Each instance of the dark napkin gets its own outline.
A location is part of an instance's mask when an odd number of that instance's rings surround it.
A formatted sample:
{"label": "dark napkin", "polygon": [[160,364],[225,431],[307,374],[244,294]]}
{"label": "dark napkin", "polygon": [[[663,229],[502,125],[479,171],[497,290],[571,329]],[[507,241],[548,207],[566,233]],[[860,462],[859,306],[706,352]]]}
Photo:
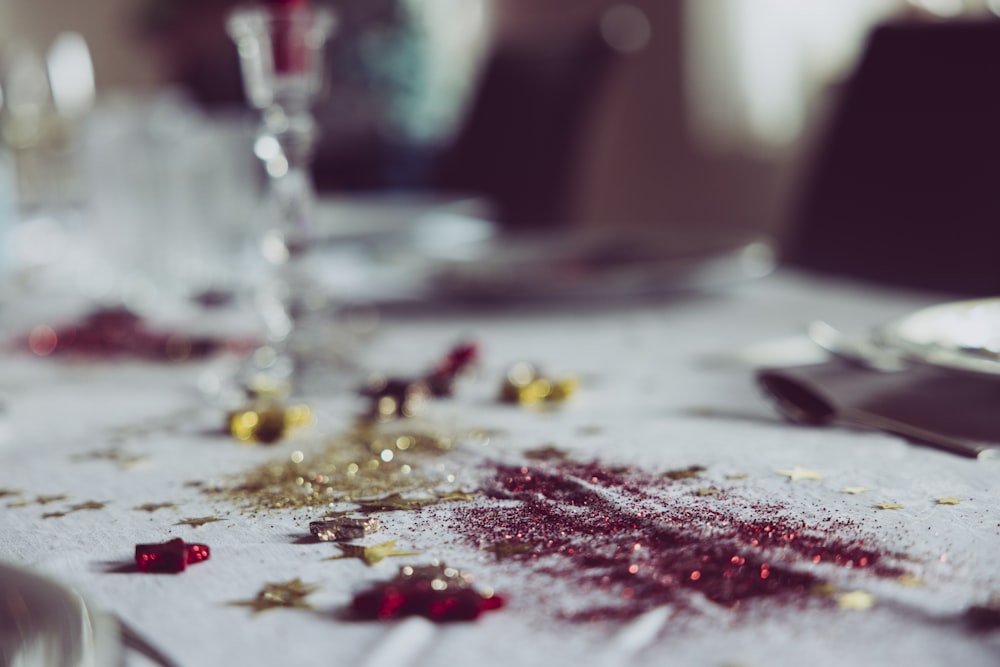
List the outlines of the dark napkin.
{"label": "dark napkin", "polygon": [[[1000,449],[1000,377],[962,373],[915,365],[899,372],[875,371],[840,361],[786,369],[766,369],[758,371],[757,380],[782,414],[795,421],[823,423],[822,419],[809,420],[808,415],[820,412],[824,404],[835,412],[830,417],[903,435],[918,442],[962,453],[964,447],[970,457]],[[914,437],[907,429],[928,437]],[[945,441],[951,441],[957,446],[949,448]]]}

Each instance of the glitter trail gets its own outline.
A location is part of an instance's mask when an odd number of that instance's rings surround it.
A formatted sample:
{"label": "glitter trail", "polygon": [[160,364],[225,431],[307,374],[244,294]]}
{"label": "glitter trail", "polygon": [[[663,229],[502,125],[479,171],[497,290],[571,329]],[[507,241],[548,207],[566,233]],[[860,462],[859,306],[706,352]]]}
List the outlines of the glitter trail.
{"label": "glitter trail", "polygon": [[683,606],[693,592],[730,609],[757,598],[807,599],[822,583],[819,564],[865,570],[874,576],[896,577],[903,571],[885,563],[885,555],[850,537],[852,524],[828,519],[823,528],[811,527],[776,505],[748,505],[723,493],[706,498],[670,474],[655,476],[625,467],[607,467],[594,463],[560,461],[534,466],[495,466],[485,482],[483,492],[501,503],[467,505],[454,511],[452,527],[467,543],[519,562],[522,566],[540,574],[579,584],[580,590],[601,591],[602,604],[568,614],[577,619],[629,619],[666,603]]}

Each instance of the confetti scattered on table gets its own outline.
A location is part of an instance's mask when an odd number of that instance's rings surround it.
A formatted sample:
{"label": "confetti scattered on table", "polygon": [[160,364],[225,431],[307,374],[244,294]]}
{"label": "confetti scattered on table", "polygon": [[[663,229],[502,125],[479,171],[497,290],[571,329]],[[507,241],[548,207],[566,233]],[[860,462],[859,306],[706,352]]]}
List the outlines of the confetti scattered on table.
{"label": "confetti scattered on table", "polygon": [[778,470],[778,474],[788,477],[790,481],[811,480],[819,480],[823,478],[823,475],[819,471],[807,469],[797,466],[790,469]]}
{"label": "confetti scattered on table", "polygon": [[234,606],[250,607],[256,613],[279,608],[313,609],[312,605],[307,602],[306,598],[318,589],[319,585],[303,583],[299,577],[285,582],[266,584],[262,590],[251,600],[230,602],[229,605]]}
{"label": "confetti scattered on table", "polygon": [[310,522],[309,527],[310,533],[320,541],[332,541],[341,542],[361,538],[367,535],[380,531],[382,527],[381,521],[375,517],[363,518],[344,516],[338,516],[321,520]]}
{"label": "confetti scattered on table", "polygon": [[64,494],[59,494],[55,495],[41,495],[36,497],[34,501],[37,504],[42,505],[46,505],[51,503],[63,501],[68,499],[68,496]]}
{"label": "confetti scattered on table", "polygon": [[207,517],[185,518],[175,523],[174,525],[185,525],[195,527],[200,527],[209,523],[225,521],[225,519],[213,516],[205,516]]}
{"label": "confetti scattered on table", "polygon": [[502,384],[499,397],[502,402],[515,403],[526,406],[561,403],[569,399],[576,391],[578,387],[578,380],[571,376],[557,379],[544,376],[531,364],[520,362],[512,366],[508,371]]}
{"label": "confetti scattered on table", "polygon": [[952,497],[944,497],[935,499],[935,503],[939,505],[958,505],[962,502],[960,499]]}
{"label": "confetti scattered on table", "polygon": [[671,480],[682,480],[695,478],[701,475],[705,470],[704,466],[694,465],[686,468],[671,470],[663,473],[663,478]]}
{"label": "confetti scattered on table", "polygon": [[868,488],[861,486],[850,486],[848,487],[844,487],[839,491],[844,494],[855,495],[862,494],[868,492]]}
{"label": "confetti scattered on table", "polygon": [[176,508],[177,504],[170,502],[164,502],[160,503],[148,503],[136,506],[131,509],[151,513],[164,509]]}
{"label": "confetti scattered on table", "polygon": [[852,610],[865,610],[871,608],[875,603],[875,597],[866,591],[856,590],[837,595],[837,603],[839,607]]}
{"label": "confetti scattered on table", "polygon": [[85,511],[91,511],[103,509],[108,503],[107,501],[102,502],[92,501],[85,501],[80,503],[74,504],[68,507],[68,512]]}
{"label": "confetti scattered on table", "polygon": [[874,504],[873,507],[882,510],[896,510],[903,509],[903,505],[895,502],[887,501]]}
{"label": "confetti scattered on table", "polygon": [[389,557],[415,556],[420,554],[414,551],[399,550],[394,547],[398,541],[394,539],[370,546],[347,544],[341,544],[337,546],[341,551],[340,555],[332,557],[326,560],[338,560],[356,558],[362,561],[368,566],[372,566]]}

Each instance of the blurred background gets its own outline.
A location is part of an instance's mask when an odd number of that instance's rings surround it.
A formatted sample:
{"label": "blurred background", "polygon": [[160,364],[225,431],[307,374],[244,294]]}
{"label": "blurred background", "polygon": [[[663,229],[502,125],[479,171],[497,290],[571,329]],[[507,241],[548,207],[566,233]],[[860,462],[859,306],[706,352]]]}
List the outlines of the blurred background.
{"label": "blurred background", "polygon": [[[340,28],[328,51],[329,90],[315,109],[322,131],[312,173],[322,196],[409,192],[468,193],[489,200],[496,222],[509,229],[537,229],[562,227],[748,229],[771,235],[789,263],[869,279],[964,292],[989,292],[1000,288],[1000,271],[973,247],[994,238],[1000,207],[991,194],[1000,147],[991,59],[999,56],[998,0],[367,0],[314,0],[337,10]],[[116,167],[100,164],[106,145],[130,143],[123,128],[140,123],[129,111],[137,98],[170,124],[157,130],[156,161],[125,157],[130,172],[174,158],[201,165],[199,157],[165,149],[171,137],[192,136],[191,113],[202,123],[246,113],[236,52],[225,33],[224,16],[236,3],[227,0],[3,0],[0,4],[0,81],[4,85],[3,130],[19,209],[101,198],[101,189],[78,173],[111,173]],[[237,164],[223,187],[238,188],[248,177]],[[220,133],[198,126],[213,142],[223,142]],[[942,225],[953,232],[942,246]]]}

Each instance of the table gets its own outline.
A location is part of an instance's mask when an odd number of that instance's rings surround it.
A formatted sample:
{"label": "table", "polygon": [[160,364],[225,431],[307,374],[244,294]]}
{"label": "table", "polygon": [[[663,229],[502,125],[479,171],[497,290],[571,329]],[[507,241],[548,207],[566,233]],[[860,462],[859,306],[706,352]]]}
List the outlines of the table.
{"label": "table", "polygon": [[[311,457],[348,431],[367,403],[347,390],[314,401],[317,423],[272,446],[242,444],[220,433],[226,412],[196,388],[213,359],[175,364],[71,361],[6,351],[0,359],[0,561],[29,567],[77,589],[94,609],[116,614],[182,665],[259,664],[556,665],[997,664],[1000,634],[971,624],[969,612],[1000,589],[994,560],[1000,544],[997,462],[962,459],[876,432],[795,426],[779,420],[735,352],[753,343],[795,336],[817,317],[856,332],[942,299],[942,295],[880,289],[781,270],[767,278],[690,293],[602,303],[570,303],[487,309],[434,308],[387,311],[356,353],[360,370],[418,374],[457,341],[476,340],[482,357],[475,376],[460,379],[453,398],[431,400],[420,417],[385,428],[422,429],[458,443],[421,464],[433,483],[462,492],[436,504],[407,511],[374,511],[384,529],[359,541],[420,555],[392,556],[370,565],[331,544],[310,540],[308,524],[330,508],[260,509],[243,494],[206,493],[267,462]],[[433,558],[475,574],[475,586],[493,588],[506,604],[473,621],[437,624],[418,616],[391,622],[359,620],[348,612],[354,594]],[[554,377],[575,375],[580,387],[568,401],[533,410],[496,399],[508,367],[529,360]],[[172,576],[136,572],[132,564],[134,545],[178,538],[211,546],[211,558]],[[314,587],[303,608],[253,609],[264,585],[297,580]],[[719,578],[720,557],[732,553],[736,570],[730,587]]]}

